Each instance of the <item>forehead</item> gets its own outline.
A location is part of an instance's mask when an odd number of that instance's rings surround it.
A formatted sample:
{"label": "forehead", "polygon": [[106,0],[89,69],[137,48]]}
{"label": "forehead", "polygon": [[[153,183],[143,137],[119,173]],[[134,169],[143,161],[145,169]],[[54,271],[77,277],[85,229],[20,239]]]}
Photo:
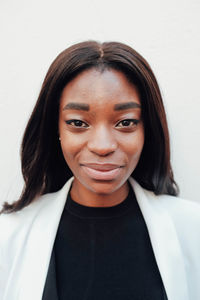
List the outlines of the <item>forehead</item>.
{"label": "forehead", "polygon": [[86,70],[77,75],[77,76],[66,85],[62,92],[60,101],[60,105],[63,107],[70,103],[75,102],[88,104],[91,107],[96,107],[104,105],[116,105],[117,103],[130,102],[134,102],[140,104],[140,98],[138,88],[132,83],[128,80],[125,74],[120,71],[112,69],[107,69],[102,72],[93,68],[92,69]]}

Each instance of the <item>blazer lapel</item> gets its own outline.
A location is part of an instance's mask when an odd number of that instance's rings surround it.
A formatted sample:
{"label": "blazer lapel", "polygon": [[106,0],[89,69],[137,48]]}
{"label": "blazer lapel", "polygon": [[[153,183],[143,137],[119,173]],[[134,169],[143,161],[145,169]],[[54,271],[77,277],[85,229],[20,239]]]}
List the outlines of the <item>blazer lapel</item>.
{"label": "blazer lapel", "polygon": [[155,195],[151,192],[144,190],[134,179],[130,177],[129,180],[133,188],[139,205],[146,223],[150,238],[154,253],[157,263],[161,275],[168,299],[169,300],[189,300],[187,282],[185,273],[183,256],[178,239],[174,225],[169,215],[162,205],[162,199]]}
{"label": "blazer lapel", "polygon": [[42,300],[58,300],[57,286],[56,281],[56,271],[55,258],[55,254],[54,247],[52,253],[51,257],[48,271],[47,275],[44,289],[43,293]]}
{"label": "blazer lapel", "polygon": [[[45,195],[46,199],[40,200],[44,202],[40,208],[37,215],[33,221],[32,220],[32,225],[26,242],[23,260],[22,270],[21,277],[21,287],[19,300],[41,300],[42,298],[45,283],[46,279],[47,279],[47,285],[52,281],[52,273],[48,279],[46,278],[48,272],[50,260],[55,239],[56,235],[62,212],[63,211],[67,196],[71,184],[73,180],[73,176],[64,186],[59,192]],[[51,266],[53,269],[53,260]],[[49,293],[49,286],[47,291],[45,291]],[[55,294],[55,288],[54,291]]]}

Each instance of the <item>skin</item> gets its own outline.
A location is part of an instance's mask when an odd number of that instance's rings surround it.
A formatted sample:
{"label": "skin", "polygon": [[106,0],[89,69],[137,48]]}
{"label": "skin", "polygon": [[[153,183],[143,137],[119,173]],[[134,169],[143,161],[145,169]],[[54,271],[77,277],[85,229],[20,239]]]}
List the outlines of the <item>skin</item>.
{"label": "skin", "polygon": [[[122,72],[111,69],[105,70],[101,72],[93,68],[81,73],[66,85],[61,95],[59,114],[59,132],[62,151],[66,162],[74,175],[74,179],[71,191],[71,196],[73,200],[83,205],[93,207],[107,207],[116,205],[122,202],[128,196],[128,185],[127,180],[135,168],[139,160],[144,144],[144,132],[143,123],[141,117],[141,106],[139,93],[137,87],[130,83]],[[111,163],[120,166],[115,177],[110,180],[103,180],[94,178],[86,172],[85,163],[104,163],[102,164]],[[126,107],[119,109],[119,105],[129,103]],[[80,104],[84,105],[83,109],[80,109]]]}

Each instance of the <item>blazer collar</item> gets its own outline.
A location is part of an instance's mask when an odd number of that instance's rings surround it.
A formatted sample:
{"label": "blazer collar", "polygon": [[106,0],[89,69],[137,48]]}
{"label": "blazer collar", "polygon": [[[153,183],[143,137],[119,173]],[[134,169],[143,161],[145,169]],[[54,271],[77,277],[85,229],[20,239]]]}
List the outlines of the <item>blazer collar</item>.
{"label": "blazer collar", "polygon": [[21,300],[41,300],[44,288],[49,266],[52,251],[56,235],[60,220],[71,184],[74,178],[72,177],[67,182],[60,191],[50,194],[45,195],[45,199],[37,200],[43,202],[32,223],[26,244],[26,248],[23,256],[20,260],[23,261],[22,269],[20,297],[18,298]]}
{"label": "blazer collar", "polygon": [[[71,184],[74,178],[72,177],[63,187],[59,192],[47,195],[46,199],[43,199],[43,203],[31,223],[31,224],[21,262],[23,261],[21,279],[19,298],[21,300],[41,300],[48,270],[52,251],[61,216]],[[157,263],[165,288],[167,294],[168,300],[189,300],[187,286],[186,276],[184,268],[184,263],[182,254],[174,225],[169,215],[162,205],[161,199],[156,196],[152,193],[143,189],[131,176],[129,180],[134,190],[135,194],[146,224]]]}
{"label": "blazer collar", "polygon": [[167,195],[161,197],[157,196],[152,192],[146,190],[141,187],[134,179],[130,177],[129,180],[134,190],[136,197],[144,218],[149,234],[152,246],[158,267],[160,271],[161,276],[169,300],[189,300],[187,282],[186,275],[184,267],[184,260],[183,256],[178,239],[175,227],[171,218],[167,210],[164,208],[163,203],[164,197],[167,202]]}

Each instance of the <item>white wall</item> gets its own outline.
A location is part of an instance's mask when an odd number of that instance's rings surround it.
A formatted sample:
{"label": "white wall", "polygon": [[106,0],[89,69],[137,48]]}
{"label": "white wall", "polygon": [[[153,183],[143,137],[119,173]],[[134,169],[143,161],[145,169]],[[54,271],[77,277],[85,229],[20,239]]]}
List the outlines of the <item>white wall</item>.
{"label": "white wall", "polygon": [[175,176],[181,191],[181,196],[193,200],[200,201],[199,193],[200,149],[200,128],[199,124],[200,106],[199,94],[200,68],[200,0],[173,0],[165,1],[159,0],[143,1],[125,0],[121,1],[113,0],[84,0],[62,1],[38,0],[32,1],[24,0],[0,0],[0,37],[1,41],[0,70],[0,134],[1,138],[0,157],[0,201],[7,200],[12,201],[18,196],[22,186],[20,171],[19,149],[22,135],[29,115],[37,98],[44,76],[50,64],[60,51],[74,43],[90,39],[102,41],[120,41],[129,44],[143,55],[150,63],[158,79],[162,92],[167,112],[171,136],[172,160]]}

